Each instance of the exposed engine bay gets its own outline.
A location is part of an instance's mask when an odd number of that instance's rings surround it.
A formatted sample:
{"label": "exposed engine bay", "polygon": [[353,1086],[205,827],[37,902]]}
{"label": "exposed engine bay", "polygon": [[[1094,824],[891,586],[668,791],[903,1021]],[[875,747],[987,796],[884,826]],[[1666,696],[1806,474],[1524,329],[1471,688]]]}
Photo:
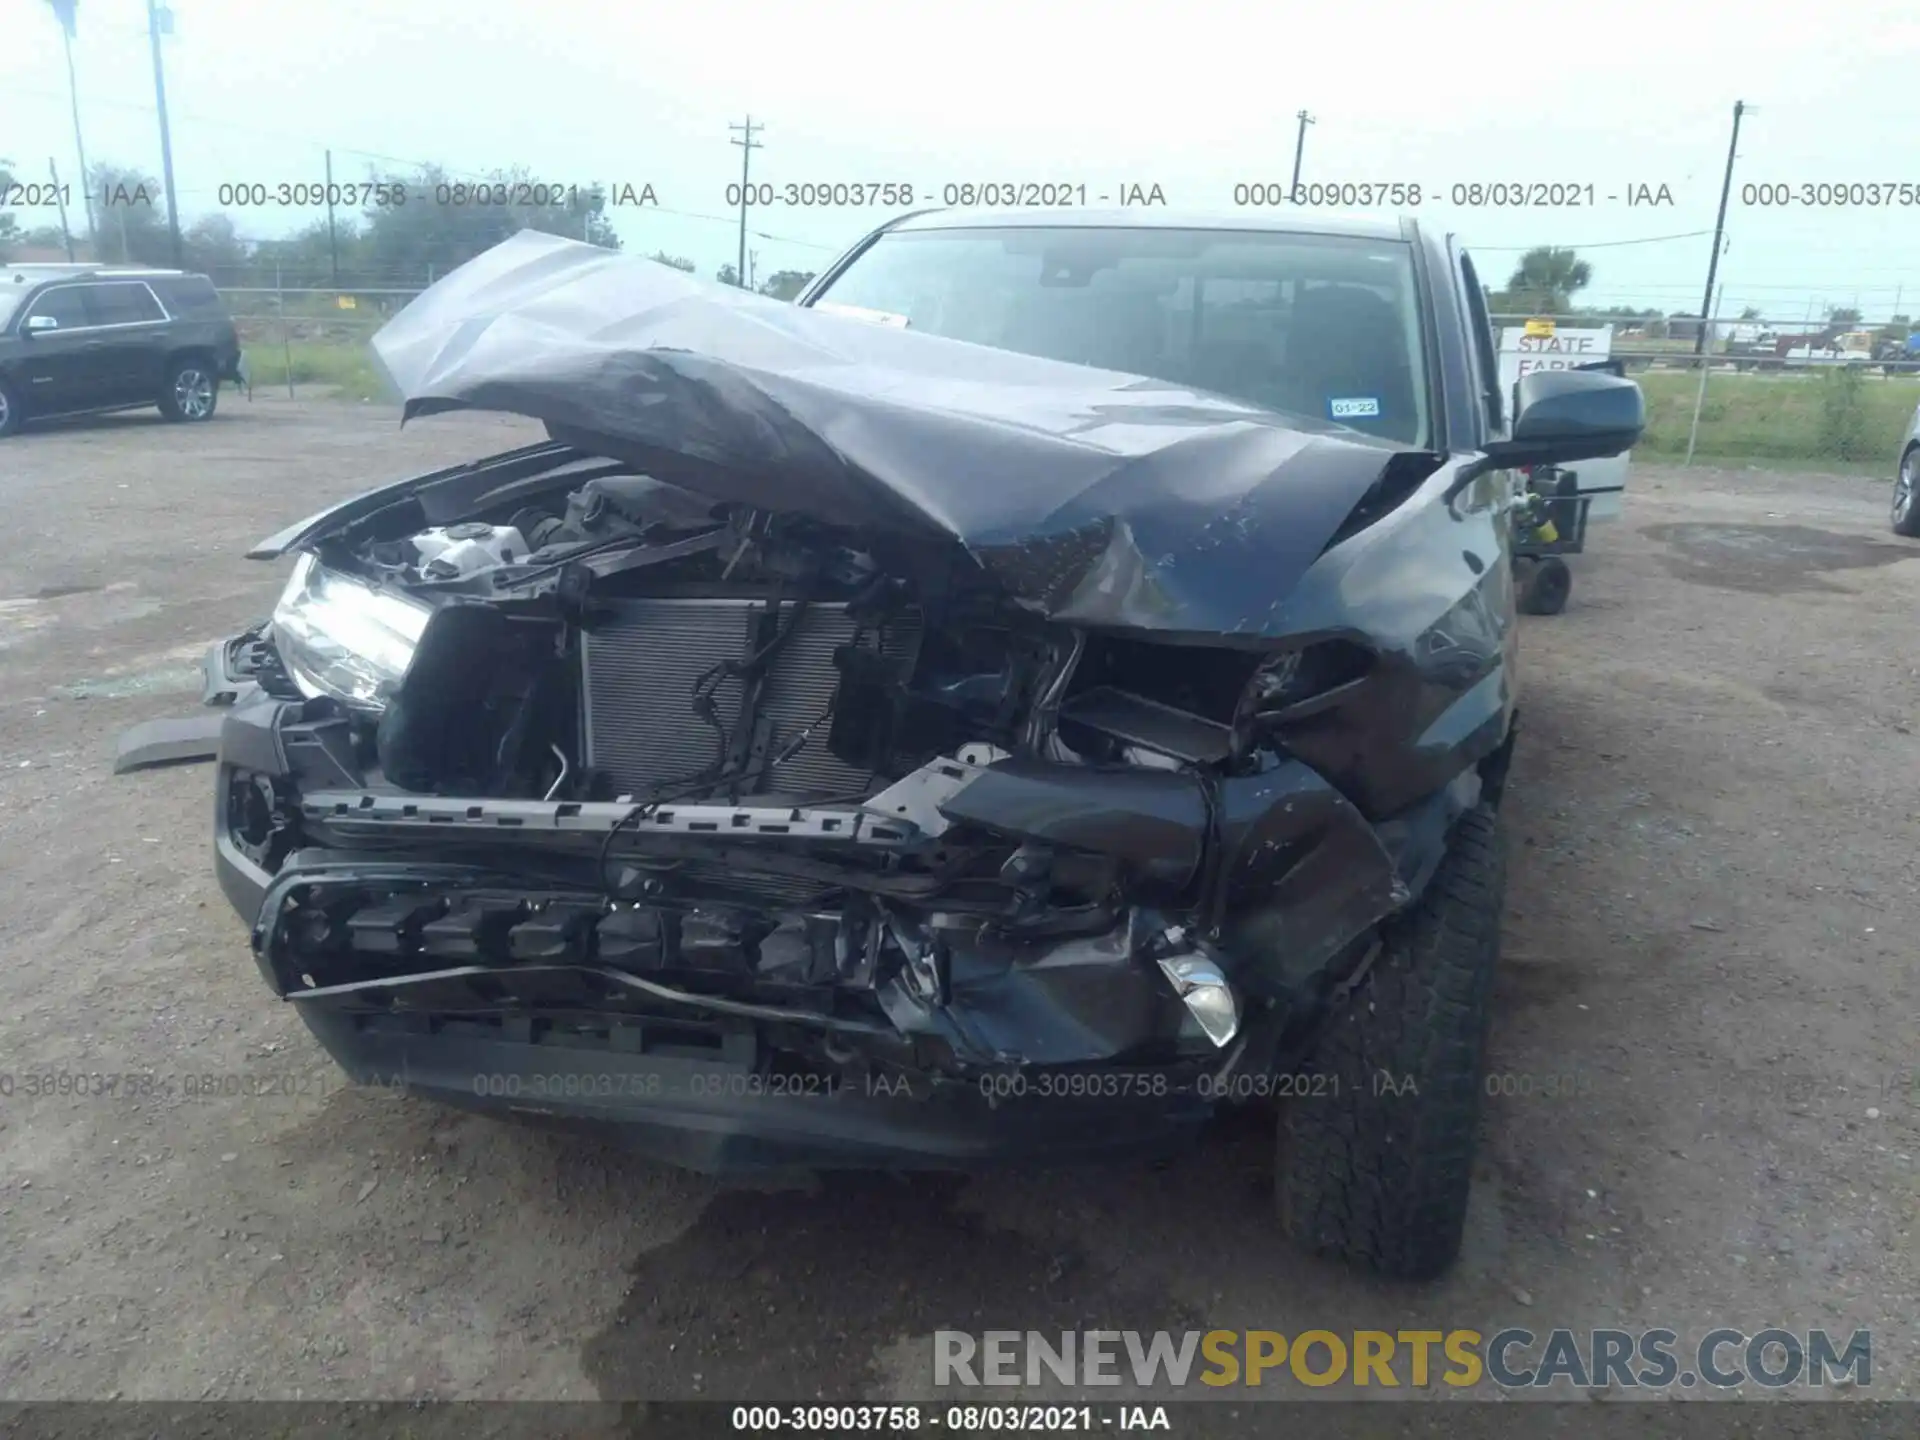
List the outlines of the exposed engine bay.
{"label": "exposed engine bay", "polygon": [[[435,526],[399,541],[365,540],[354,551],[359,573],[436,607],[405,680],[381,706],[378,749],[386,776],[407,790],[569,798],[794,803],[866,800],[894,781],[969,744],[1074,763],[1122,763],[1167,770],[1228,759],[1238,705],[1285,706],[1300,656],[1264,668],[1258,693],[1247,690],[1263,660],[1258,654],[1095,642],[1011,610],[977,568],[941,545],[884,544],[739,506],[713,506],[646,477],[598,475],[568,494],[562,514],[524,508],[507,523]],[[1357,675],[1366,662],[1357,647],[1343,657]]]}
{"label": "exposed engine bay", "polygon": [[291,776],[230,767],[229,838],[266,887],[255,944],[277,988],[295,1000],[373,1014],[514,1015],[603,1030],[624,1015],[776,1023],[810,1063],[959,1078],[1004,1065],[1222,1064],[1245,1057],[1248,1006],[1262,1011],[1261,1044],[1312,1012],[1362,955],[1369,928],[1409,896],[1469,793],[1458,786],[1379,833],[1303,754],[1317,755],[1333,777],[1361,775],[1369,756],[1329,721],[1395,668],[1350,635],[1303,645],[1186,645],[1065,625],[1020,603],[961,546],[909,533],[846,528],[701,496],[557,443],[497,458],[470,518],[422,525],[428,507],[407,494],[334,525],[302,553],[272,623],[228,646],[228,665],[274,703],[258,711]]}
{"label": "exposed engine bay", "polygon": [[[1261,259],[1237,226],[1030,225],[1016,213],[949,226],[936,214],[889,221],[791,305],[528,229],[454,270],[381,328],[372,349],[412,418],[472,408],[541,421],[546,441],[367,490],[259,542],[249,558],[292,563],[272,616],[207,653],[201,720],[152,720],[122,736],[115,770],[214,758],[214,865],[263,977],[351,1077],[470,1108],[604,1128],[659,1158],[700,1168],[938,1167],[1150,1153],[1186,1145],[1221,1104],[1279,1098],[1278,1218],[1296,1243],[1410,1279],[1438,1275],[1460,1247],[1506,886],[1497,814],[1517,728],[1513,467],[1624,453],[1645,429],[1639,390],[1614,376],[1546,371],[1522,377],[1508,434],[1498,393],[1475,391],[1473,316],[1458,305],[1450,246],[1404,219],[1394,234],[1276,235]],[[1029,307],[1134,258],[1191,266],[1195,348],[1203,283],[1254,279],[1331,318],[1285,413],[1172,378],[1193,369],[1105,370],[815,307],[848,266],[907,226],[964,235],[974,255],[1042,258]],[[1380,311],[1383,265],[1449,360],[1421,377],[1412,329],[1339,320]]]}
{"label": "exposed engine bay", "polygon": [[[1077,1076],[1119,1103],[1125,1076],[1208,1110],[1197,1081],[1289,1064],[1380,953],[1385,924],[1421,898],[1465,815],[1498,794],[1515,728],[1508,486],[1480,455],[1419,448],[1150,379],[978,347],[703,287],[663,267],[526,231],[451,274],[382,330],[374,349],[414,416],[478,407],[542,420],[548,441],[369,490],[259,543],[252,558],[294,562],[273,617],[214,650],[204,700],[219,708],[215,865],[264,975],[353,1075],[392,1075],[460,1104],[479,1075],[572,1075],[558,1108],[652,1128],[689,1163],[718,1165],[732,1149],[946,1159],[1005,1152],[1017,1133],[1041,1152],[1138,1137],[1137,1109],[1104,1126],[1046,1105],[1013,1128],[980,1085],[997,1077]],[[953,1102],[849,1117],[839,1105],[747,1114],[685,1088],[698,1075],[845,1085],[884,1077]],[[197,732],[174,727],[136,741],[135,754],[180,759]]]}

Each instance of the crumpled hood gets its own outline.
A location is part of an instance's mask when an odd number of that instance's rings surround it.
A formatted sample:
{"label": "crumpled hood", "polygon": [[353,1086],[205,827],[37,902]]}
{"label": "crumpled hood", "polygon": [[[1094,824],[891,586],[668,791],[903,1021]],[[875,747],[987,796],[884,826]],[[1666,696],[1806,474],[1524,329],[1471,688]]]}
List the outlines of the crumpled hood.
{"label": "crumpled hood", "polygon": [[952,537],[1028,607],[1060,621],[1154,631],[1256,637],[1270,628],[1281,602],[1395,456],[1419,454],[1345,429],[1146,378],[1045,360],[797,306],[695,279],[662,264],[527,230],[442,278],[378,332],[373,349],[405,402],[405,418],[468,407],[540,418],[557,439],[634,463],[654,476],[700,494],[855,527],[872,526]]}

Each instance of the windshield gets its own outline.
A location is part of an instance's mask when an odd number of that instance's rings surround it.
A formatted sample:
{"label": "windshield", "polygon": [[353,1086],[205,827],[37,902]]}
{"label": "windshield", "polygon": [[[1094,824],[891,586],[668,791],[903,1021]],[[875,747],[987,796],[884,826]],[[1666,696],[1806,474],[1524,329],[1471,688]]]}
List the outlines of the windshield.
{"label": "windshield", "polygon": [[940,336],[1184,384],[1291,414],[1311,416],[1412,445],[1428,444],[1427,387],[1411,246],[1400,241],[1247,231],[1033,226],[887,233],[854,260],[817,300],[823,308],[856,307]]}
{"label": "windshield", "polygon": [[7,285],[0,282],[0,331],[6,327],[32,287],[27,285]]}

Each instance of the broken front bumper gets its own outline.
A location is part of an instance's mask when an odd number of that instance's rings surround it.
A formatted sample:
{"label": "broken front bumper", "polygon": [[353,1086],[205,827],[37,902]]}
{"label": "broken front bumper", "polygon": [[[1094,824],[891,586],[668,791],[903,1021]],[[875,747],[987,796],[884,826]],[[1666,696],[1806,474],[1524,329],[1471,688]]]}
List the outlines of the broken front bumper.
{"label": "broken front bumper", "polygon": [[258,687],[246,665],[260,643],[254,630],[211,646],[201,661],[203,710],[191,716],[162,719],[138,724],[123,732],[117,742],[114,769],[116,775],[169,764],[207,761],[217,757],[224,717],[221,710],[234,704],[242,697],[258,694]]}
{"label": "broken front bumper", "polygon": [[[888,818],[858,811],[861,843],[884,847],[951,823],[1002,833],[1012,842],[1117,856],[1143,894],[1102,929],[1080,921],[997,939],[898,897],[865,903],[858,925],[910,918],[901,934],[939,935],[940,966],[904,965],[846,1005],[853,911],[789,915],[757,943],[755,985],[700,971],[734,942],[706,921],[637,903],[611,907],[596,886],[553,874],[561,849],[590,853],[625,806],[425,797],[383,789],[362,772],[346,725],[328,703],[277,700],[251,681],[243,642],[209,657],[208,699],[221,707],[214,811],[216,868],[226,896],[249,925],[257,965],[350,1075],[462,1106],[619,1127],[647,1152],[699,1169],[765,1165],[945,1165],[1161,1149],[1188,1135],[1243,1075],[1281,1071],[1331,988],[1378,922],[1414,894],[1438,859],[1450,821],[1476,797],[1458,783],[1398,819],[1374,827],[1305,764],[1210,783],[1163,771],[1112,772],[1026,761],[950,765],[889,792]],[[651,818],[734,863],[802,864],[811,844],[849,844],[833,813],[691,807]],[[1217,978],[1232,986],[1232,1023],[1212,1028],[1194,994]]]}
{"label": "broken front bumper", "polygon": [[730,1052],[709,1058],[569,1045],[539,1038],[532,1020],[498,1026],[358,1016],[302,1004],[302,1018],[344,1071],[359,1084],[402,1090],[459,1108],[524,1117],[559,1127],[616,1133],[624,1143],[662,1161],[706,1172],[788,1168],[963,1168],[1034,1161],[1084,1160],[1171,1152],[1188,1142],[1215,1108],[1205,1082],[1180,1086],[1145,1071],[1128,1081],[1106,1076],[1104,1095],[991,1078],[938,1091],[887,1077],[848,1081],[767,1073],[743,1031]]}

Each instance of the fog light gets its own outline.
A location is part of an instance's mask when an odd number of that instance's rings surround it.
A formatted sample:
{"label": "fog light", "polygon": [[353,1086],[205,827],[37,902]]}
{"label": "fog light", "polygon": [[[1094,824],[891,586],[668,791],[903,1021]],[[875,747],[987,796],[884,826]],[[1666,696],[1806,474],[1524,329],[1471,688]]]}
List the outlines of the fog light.
{"label": "fog light", "polygon": [[1198,952],[1162,957],[1158,963],[1195,1020],[1216,1048],[1225,1047],[1237,1033],[1240,1021],[1238,1000],[1227,978],[1213,961]]}

